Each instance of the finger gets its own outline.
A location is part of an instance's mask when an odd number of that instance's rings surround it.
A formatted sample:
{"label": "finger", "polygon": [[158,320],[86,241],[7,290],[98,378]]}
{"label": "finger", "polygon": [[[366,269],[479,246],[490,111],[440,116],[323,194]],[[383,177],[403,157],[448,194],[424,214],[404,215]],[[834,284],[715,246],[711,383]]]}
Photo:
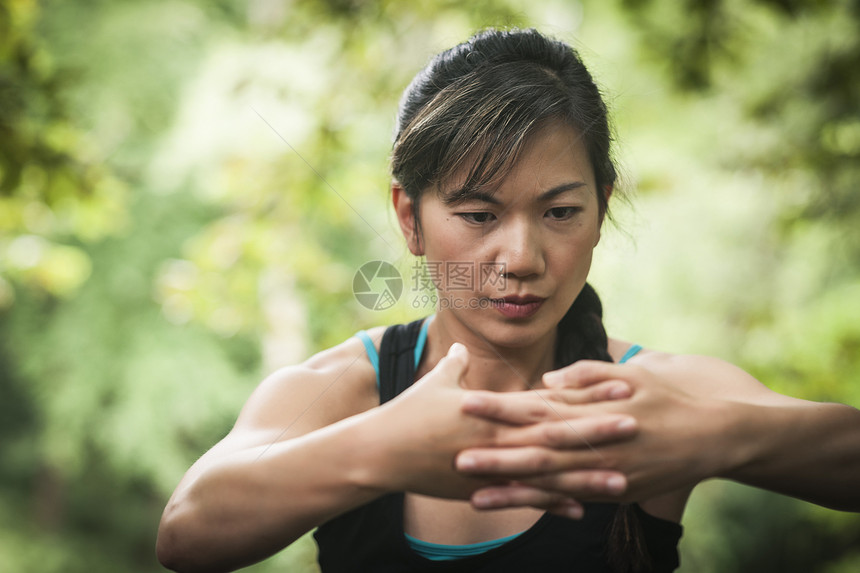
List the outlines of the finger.
{"label": "finger", "polygon": [[450,385],[457,386],[462,385],[462,380],[468,367],[469,359],[468,351],[464,345],[460,343],[453,343],[449,349],[448,353],[439,362],[430,373],[442,374],[439,377]]}
{"label": "finger", "polygon": [[612,379],[628,379],[631,371],[631,367],[603,361],[581,360],[565,368],[545,373],[542,379],[546,386],[552,388],[564,387],[575,388],[581,388]]}
{"label": "finger", "polygon": [[550,492],[556,492],[583,500],[587,500],[611,498],[622,494],[626,491],[628,483],[623,473],[604,470],[579,470],[575,471],[560,472],[539,477],[523,479],[522,484]]}
{"label": "finger", "polygon": [[548,399],[533,392],[510,392],[506,393],[483,391],[469,391],[463,396],[461,409],[464,413],[489,419],[517,425],[530,424],[553,417],[557,417],[549,404]]}
{"label": "finger", "polygon": [[586,470],[582,471],[562,472],[539,478],[521,480],[512,485],[498,486],[490,486],[476,490],[471,497],[471,504],[478,509],[495,509],[527,505],[547,508],[554,505],[584,501],[610,501],[623,494],[627,487],[627,480],[622,473],[602,470]]}
{"label": "finger", "polygon": [[513,485],[483,488],[474,492],[471,498],[471,503],[474,508],[481,510],[486,510],[528,506],[546,510],[575,519],[581,518],[584,512],[582,505],[568,496],[559,493],[546,491],[541,489],[523,485]]}
{"label": "finger", "polygon": [[517,447],[472,448],[459,453],[455,459],[455,468],[462,473],[487,477],[502,477],[508,479],[524,479],[538,477],[560,472],[601,467],[606,462],[599,453],[590,449],[568,450],[561,451],[549,448],[536,446]]}
{"label": "finger", "polygon": [[562,386],[558,386],[543,390],[537,390],[540,396],[550,401],[573,405],[615,400],[628,398],[633,395],[633,390],[629,384],[621,380],[608,380],[582,388],[573,388]]}
{"label": "finger", "polygon": [[584,507],[577,502],[572,500],[545,508],[547,512],[571,519],[578,520],[584,516]]}
{"label": "finger", "polygon": [[519,427],[500,430],[494,445],[501,447],[534,446],[542,446],[558,450],[567,449],[587,448],[633,437],[638,433],[638,425],[636,419],[629,416],[612,414],[614,415],[596,415],[579,418],[548,421]]}
{"label": "finger", "polygon": [[[630,386],[622,381],[608,381],[583,389],[575,389],[569,388],[505,393],[481,391],[471,391],[463,396],[462,411],[468,414],[516,425],[528,424],[544,420],[562,417],[554,405],[562,404],[573,405],[615,400],[629,398],[633,392]],[[566,412],[565,417],[570,413]]]}
{"label": "finger", "polygon": [[584,392],[584,402],[596,402],[623,399],[631,397],[634,391],[629,384],[623,381],[617,380],[612,381],[602,382],[589,387]]}

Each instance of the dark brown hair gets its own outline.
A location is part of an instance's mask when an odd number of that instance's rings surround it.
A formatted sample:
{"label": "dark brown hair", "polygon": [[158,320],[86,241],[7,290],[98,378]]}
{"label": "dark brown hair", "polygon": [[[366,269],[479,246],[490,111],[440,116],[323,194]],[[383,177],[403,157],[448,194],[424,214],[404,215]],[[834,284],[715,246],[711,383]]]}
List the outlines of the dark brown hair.
{"label": "dark brown hair", "polygon": [[[489,29],[434,57],[405,90],[400,103],[391,163],[392,175],[414,203],[416,227],[419,223],[419,199],[427,189],[441,190],[441,186],[462,169],[468,168],[463,186],[446,192],[445,202],[456,202],[481,189],[491,190],[511,169],[529,138],[548,122],[564,122],[575,130],[582,142],[593,169],[601,218],[607,212],[608,198],[617,178],[611,154],[611,132],[607,111],[599,89],[575,50],[567,44],[544,36],[533,29],[504,31]],[[610,361],[600,299],[591,286],[586,284],[558,325],[556,368],[583,359]],[[650,562],[637,518],[630,506],[620,505],[608,539],[609,560],[617,571],[647,571]]]}
{"label": "dark brown hair", "polygon": [[415,200],[427,189],[440,184],[465,165],[472,163],[462,193],[493,185],[502,179],[515,161],[528,137],[549,120],[566,122],[579,134],[589,157],[595,177],[601,214],[606,212],[609,191],[615,183],[616,172],[610,153],[611,134],[607,111],[598,88],[575,51],[567,44],[546,38],[534,30],[512,31],[487,30],[436,56],[412,81],[401,97],[391,164],[392,175],[402,186],[409,197]]}

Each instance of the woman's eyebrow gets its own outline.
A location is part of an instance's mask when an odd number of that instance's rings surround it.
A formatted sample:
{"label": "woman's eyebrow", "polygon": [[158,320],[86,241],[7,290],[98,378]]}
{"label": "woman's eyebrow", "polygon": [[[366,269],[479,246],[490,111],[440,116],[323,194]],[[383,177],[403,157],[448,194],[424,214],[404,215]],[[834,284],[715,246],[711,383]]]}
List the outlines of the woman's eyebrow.
{"label": "woman's eyebrow", "polygon": [[[493,195],[495,194],[474,190],[466,192],[456,192],[444,200],[446,204],[455,205],[473,201],[485,202],[494,205],[500,205],[503,203]],[[558,185],[540,194],[537,199],[539,201],[548,201],[565,192],[582,188],[587,186],[585,182],[579,181],[575,181]]]}
{"label": "woman's eyebrow", "polygon": [[558,185],[540,194],[538,198],[539,201],[548,201],[565,192],[574,190],[586,187],[586,183],[581,181],[574,182],[571,182]]}
{"label": "woman's eyebrow", "polygon": [[495,205],[500,205],[502,202],[490,193],[474,190],[465,192],[461,190],[462,191],[455,192],[442,200],[449,205],[456,205],[472,201],[477,201],[489,203]]}

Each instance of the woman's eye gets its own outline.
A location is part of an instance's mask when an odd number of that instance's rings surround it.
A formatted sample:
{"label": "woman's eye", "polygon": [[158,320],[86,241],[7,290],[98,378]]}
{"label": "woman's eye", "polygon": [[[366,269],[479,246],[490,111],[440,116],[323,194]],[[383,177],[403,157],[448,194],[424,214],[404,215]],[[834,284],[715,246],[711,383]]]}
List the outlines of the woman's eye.
{"label": "woman's eye", "polygon": [[478,224],[483,224],[491,221],[496,218],[492,213],[486,212],[471,212],[467,213],[460,213],[459,216],[468,222]]}
{"label": "woman's eye", "polygon": [[547,211],[547,216],[552,219],[559,220],[563,220],[567,219],[571,217],[579,211],[580,211],[580,207],[566,206],[561,207],[556,207],[552,208]]}

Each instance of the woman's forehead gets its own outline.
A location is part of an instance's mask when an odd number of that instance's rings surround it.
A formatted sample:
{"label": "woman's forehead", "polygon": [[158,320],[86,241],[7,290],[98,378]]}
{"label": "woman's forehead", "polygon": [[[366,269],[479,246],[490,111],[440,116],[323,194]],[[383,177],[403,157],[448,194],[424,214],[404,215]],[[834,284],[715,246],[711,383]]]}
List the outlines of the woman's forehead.
{"label": "woman's forehead", "polygon": [[474,189],[463,189],[479,159],[469,159],[449,178],[437,187],[442,201],[458,203],[472,199],[485,200],[500,193],[506,195],[512,190],[519,194],[530,193],[540,196],[558,188],[564,186],[564,191],[594,192],[594,174],[585,146],[577,130],[562,123],[546,125],[530,135],[517,155],[498,179]]}
{"label": "woman's forehead", "polygon": [[[526,142],[523,149],[508,175],[508,179],[520,179],[522,184],[529,180],[540,181],[575,177],[588,184],[593,184],[593,172],[588,154],[583,141],[577,130],[564,124],[548,125],[532,135]],[[557,183],[552,181],[548,184],[553,185]]]}

